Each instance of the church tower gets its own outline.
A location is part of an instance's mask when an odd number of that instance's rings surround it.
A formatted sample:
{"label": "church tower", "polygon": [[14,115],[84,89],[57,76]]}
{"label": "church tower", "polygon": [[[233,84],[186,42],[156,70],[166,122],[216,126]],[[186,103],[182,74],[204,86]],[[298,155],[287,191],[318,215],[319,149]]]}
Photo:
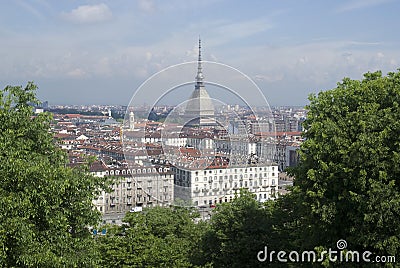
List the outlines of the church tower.
{"label": "church tower", "polygon": [[132,132],[134,129],[134,123],[135,119],[134,118],[134,114],[132,110],[129,115],[129,128]]}
{"label": "church tower", "polygon": [[204,76],[202,70],[201,44],[201,40],[199,37],[199,44],[198,61],[197,74],[195,78],[195,88],[190,98],[187,103],[185,111],[185,117],[188,121],[187,126],[197,127],[206,126],[214,126],[216,125],[214,113],[214,106],[206,89],[204,83]]}

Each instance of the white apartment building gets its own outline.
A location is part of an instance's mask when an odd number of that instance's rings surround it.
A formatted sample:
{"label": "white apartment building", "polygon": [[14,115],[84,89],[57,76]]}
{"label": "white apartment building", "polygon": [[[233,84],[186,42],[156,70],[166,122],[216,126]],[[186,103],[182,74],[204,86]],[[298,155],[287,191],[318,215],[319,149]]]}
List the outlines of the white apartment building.
{"label": "white apartment building", "polygon": [[145,167],[123,168],[109,168],[103,165],[99,166],[91,170],[92,174],[99,177],[109,176],[113,176],[117,178],[116,182],[111,187],[111,192],[102,191],[97,199],[93,200],[94,204],[99,211],[104,214],[127,212],[133,208],[138,206],[142,207],[163,206],[172,204],[174,197],[174,176],[171,170],[167,167]]}
{"label": "white apartment building", "polygon": [[235,193],[239,193],[240,188],[245,188],[256,195],[258,201],[263,202],[267,200],[277,198],[278,178],[278,168],[276,164],[271,163],[257,166],[232,166],[226,167],[218,166],[212,167],[202,170],[189,169],[178,167],[171,168],[175,175],[175,190],[174,188],[175,199],[181,199],[197,206],[208,205],[225,202],[230,202],[235,197]]}

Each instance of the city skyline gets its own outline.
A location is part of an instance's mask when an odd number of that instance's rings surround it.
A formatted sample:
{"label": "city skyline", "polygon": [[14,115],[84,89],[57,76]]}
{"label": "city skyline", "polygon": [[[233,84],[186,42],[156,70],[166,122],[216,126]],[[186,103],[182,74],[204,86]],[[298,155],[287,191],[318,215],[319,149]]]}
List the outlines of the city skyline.
{"label": "city skyline", "polygon": [[399,2],[383,0],[321,2],[313,1],[293,1],[284,3],[272,1],[254,1],[251,5],[237,1],[174,1],[170,2],[154,1],[119,2],[109,1],[68,1],[22,0],[0,4],[0,32],[3,38],[0,48],[2,59],[0,66],[0,81],[3,88],[9,84],[23,85],[32,80],[39,86],[38,97],[52,104],[112,104],[127,105],[134,91],[151,75],[171,65],[196,60],[198,34],[202,36],[204,45],[203,58],[207,61],[214,61],[230,65],[245,73],[257,83],[272,106],[291,105],[306,105],[308,93],[332,88],[344,77],[358,79],[368,71],[381,70],[385,73],[397,70],[400,53],[397,49],[400,37],[394,35],[399,19],[396,14]]}

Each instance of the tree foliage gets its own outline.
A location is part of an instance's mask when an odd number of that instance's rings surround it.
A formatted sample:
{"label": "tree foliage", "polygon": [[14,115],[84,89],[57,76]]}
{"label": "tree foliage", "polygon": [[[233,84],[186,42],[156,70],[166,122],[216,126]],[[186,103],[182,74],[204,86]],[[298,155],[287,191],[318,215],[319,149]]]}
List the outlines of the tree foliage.
{"label": "tree foliage", "polygon": [[88,231],[87,226],[98,224],[99,214],[92,208],[92,200],[97,190],[101,188],[103,182],[89,175],[85,169],[71,169],[66,167],[67,159],[66,155],[54,145],[52,135],[49,131],[51,116],[47,113],[43,113],[36,116],[32,115],[32,107],[28,104],[37,102],[35,95],[36,86],[29,82],[25,88],[18,86],[8,86],[0,92],[0,267],[89,267],[95,265],[97,253],[93,249],[93,242]]}
{"label": "tree foliage", "polygon": [[198,216],[193,210],[183,207],[156,207],[145,210],[144,213],[127,213],[124,219],[125,224],[122,226],[115,226],[111,228],[106,236],[97,238],[99,248],[102,253],[102,267],[194,267],[191,263],[191,257],[202,235],[203,229],[206,228],[205,222],[195,223],[194,218]]}
{"label": "tree foliage", "polygon": [[224,203],[217,206],[215,213],[211,218],[209,229],[202,239],[202,243],[201,258],[197,258],[202,260],[201,264],[209,263],[216,267],[260,267],[265,265],[257,260],[257,253],[266,246],[271,246],[271,216],[270,209],[257,201],[252,193],[242,190],[239,197],[237,197],[230,203]]}
{"label": "tree foliage", "polygon": [[316,246],[337,248],[335,242],[342,238],[347,241],[349,250],[369,250],[378,255],[398,255],[400,248],[400,108],[400,72],[390,73],[386,76],[382,76],[381,72],[366,73],[361,81],[345,78],[336,88],[310,96],[309,113],[304,124],[306,141],[301,145],[301,164],[291,172],[296,177],[293,195],[302,206],[301,220],[302,226],[299,237],[303,242],[302,247],[311,247]]}

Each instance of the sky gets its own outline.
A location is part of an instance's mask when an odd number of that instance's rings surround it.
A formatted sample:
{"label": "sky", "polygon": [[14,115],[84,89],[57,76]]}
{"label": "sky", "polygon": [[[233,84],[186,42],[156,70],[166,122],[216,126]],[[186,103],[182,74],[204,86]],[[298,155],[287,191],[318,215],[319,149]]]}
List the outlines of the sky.
{"label": "sky", "polygon": [[[400,0],[374,0],[323,1],[315,0],[255,0],[251,1],[221,0],[168,0],[105,0],[101,1],[61,0],[0,0],[0,86],[13,85],[26,85],[27,81],[34,81],[39,87],[37,94],[42,101],[47,100],[50,104],[114,104],[127,105],[136,89],[152,75],[172,65],[196,60],[199,34],[202,40],[203,59],[229,65],[241,71],[253,80],[263,92],[270,105],[306,105],[308,94],[333,88],[345,77],[360,79],[365,72],[380,70],[384,73],[395,71],[400,67],[400,37],[398,27],[400,23]],[[197,70],[193,70],[193,79]]]}

